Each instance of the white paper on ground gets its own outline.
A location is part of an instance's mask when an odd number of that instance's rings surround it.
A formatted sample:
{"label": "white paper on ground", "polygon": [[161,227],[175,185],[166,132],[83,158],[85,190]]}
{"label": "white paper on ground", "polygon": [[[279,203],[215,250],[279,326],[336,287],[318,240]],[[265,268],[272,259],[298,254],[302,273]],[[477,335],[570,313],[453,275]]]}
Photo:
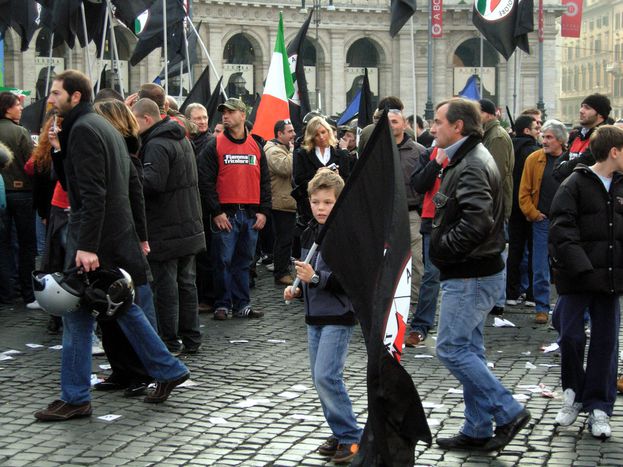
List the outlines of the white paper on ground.
{"label": "white paper on ground", "polygon": [[230,343],[233,344],[243,343],[247,343],[250,341],[243,339],[240,339],[236,340],[230,340]]}
{"label": "white paper on ground", "polygon": [[519,402],[525,402],[529,400],[530,398],[530,396],[523,394],[513,394],[513,398]]}
{"label": "white paper on ground", "polygon": [[521,355],[527,356],[531,355],[531,351],[525,351],[527,352],[522,352]]}
{"label": "white paper on ground", "polygon": [[489,361],[487,361],[487,367],[491,369],[494,369],[495,367],[494,363]]}
{"label": "white paper on ground", "polygon": [[496,317],[495,316],[493,326],[496,327],[515,327],[514,323],[508,320],[502,318]]}
{"label": "white paper on ground", "polygon": [[301,384],[296,384],[298,385],[295,385],[290,388],[292,391],[296,391],[303,392],[307,391],[310,389],[306,386]]}
{"label": "white paper on ground", "polygon": [[545,353],[547,353],[555,351],[559,349],[559,345],[556,343],[551,343],[553,344],[541,346],[541,350]]}
{"label": "white paper on ground", "polygon": [[11,355],[20,354],[21,352],[17,350],[11,349],[12,350],[8,350],[1,353],[3,355]]}
{"label": "white paper on ground", "polygon": [[43,345],[39,344],[31,343],[27,343],[26,346],[33,349],[36,349],[44,347]]}
{"label": "white paper on ground", "polygon": [[324,420],[323,418],[311,415],[303,414],[291,414],[293,415],[289,415],[285,418],[296,419],[294,420],[313,421],[317,421]]}
{"label": "white paper on ground", "polygon": [[215,425],[218,424],[222,424],[227,423],[227,420],[221,417],[211,417],[207,420],[211,423]]}
{"label": "white paper on ground", "polygon": [[9,355],[0,354],[0,361],[11,360],[14,358]]}
{"label": "white paper on ground", "polygon": [[542,390],[541,386],[537,385],[517,385],[518,389],[524,390],[532,393],[541,392]]}
{"label": "white paper on ground", "polygon": [[435,358],[433,357],[435,356],[428,354],[417,354],[419,355],[415,355],[414,358],[419,359]]}
{"label": "white paper on ground", "polygon": [[252,407],[258,405],[266,405],[270,404],[270,400],[266,398],[262,398],[256,399],[249,398],[234,404],[234,407],[241,408],[247,408]]}
{"label": "white paper on ground", "polygon": [[433,419],[427,419],[427,420],[429,427],[433,426],[437,426],[441,424],[441,420],[440,419],[436,419],[432,418]]}
{"label": "white paper on ground", "polygon": [[270,343],[286,343],[286,340],[280,339],[268,339],[267,342]]}
{"label": "white paper on ground", "polygon": [[435,409],[436,408],[440,408],[444,407],[444,404],[441,404],[427,401],[423,401],[422,404],[423,408],[431,408]]}
{"label": "white paper on ground", "polygon": [[107,370],[111,369],[111,365],[109,364],[100,364],[99,367],[100,369]]}
{"label": "white paper on ground", "polygon": [[525,368],[528,369],[535,369],[537,368],[536,365],[535,365],[530,362],[526,362],[525,364]]}
{"label": "white paper on ground", "polygon": [[49,347],[49,349],[54,350],[62,350],[62,345],[57,345]]}
{"label": "white paper on ground", "polygon": [[198,384],[198,383],[189,379],[188,379],[181,384],[175,387],[177,388],[181,388],[197,386]]}
{"label": "white paper on ground", "polygon": [[537,366],[539,366],[549,368],[557,367],[560,365],[556,364],[542,364],[542,363]]}
{"label": "white paper on ground", "polygon": [[92,374],[91,377],[91,386],[93,386],[98,383],[102,382],[103,380],[99,378],[98,377],[96,374]]}
{"label": "white paper on ground", "polygon": [[463,395],[463,390],[458,388],[451,388],[446,391],[450,394],[458,394]]}
{"label": "white paper on ground", "polygon": [[113,421],[117,419],[122,417],[121,415],[109,414],[106,415],[97,417],[99,419],[106,421]]}
{"label": "white paper on ground", "polygon": [[278,396],[288,400],[294,399],[300,396],[300,394],[295,392],[287,391],[285,391],[280,393],[279,392]]}

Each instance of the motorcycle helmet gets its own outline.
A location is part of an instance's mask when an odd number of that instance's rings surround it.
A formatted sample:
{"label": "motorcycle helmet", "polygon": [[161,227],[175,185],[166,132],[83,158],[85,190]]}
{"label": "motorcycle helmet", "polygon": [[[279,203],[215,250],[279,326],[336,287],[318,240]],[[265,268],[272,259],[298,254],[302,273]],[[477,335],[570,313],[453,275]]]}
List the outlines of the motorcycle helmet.
{"label": "motorcycle helmet", "polygon": [[54,316],[62,316],[68,313],[74,312],[80,308],[80,303],[86,287],[86,275],[80,270],[75,268],[64,272],[48,273],[37,271],[32,271],[32,281],[35,298],[41,307],[47,312]]}
{"label": "motorcycle helmet", "polygon": [[81,302],[81,307],[85,310],[93,314],[96,319],[105,321],[114,319],[129,309],[134,300],[135,292],[132,278],[126,271],[120,268],[104,269],[101,268],[88,273],[88,284],[84,292]]}

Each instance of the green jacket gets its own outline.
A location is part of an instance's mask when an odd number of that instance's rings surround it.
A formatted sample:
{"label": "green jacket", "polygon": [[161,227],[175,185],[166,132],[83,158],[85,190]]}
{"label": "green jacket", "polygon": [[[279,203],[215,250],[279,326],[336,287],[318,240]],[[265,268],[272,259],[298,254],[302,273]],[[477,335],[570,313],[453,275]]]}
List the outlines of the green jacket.
{"label": "green jacket", "polygon": [[496,119],[483,124],[484,131],[483,144],[489,151],[493,157],[499,170],[502,182],[504,209],[504,216],[505,220],[509,219],[512,208],[513,184],[514,151],[512,141],[505,129],[501,126],[499,121]]}
{"label": "green jacket", "polygon": [[5,118],[0,118],[0,141],[12,150],[14,157],[13,163],[1,171],[5,186],[5,191],[31,191],[32,187],[31,178],[25,173],[24,166],[30,157],[33,149],[33,145],[31,137],[26,129]]}

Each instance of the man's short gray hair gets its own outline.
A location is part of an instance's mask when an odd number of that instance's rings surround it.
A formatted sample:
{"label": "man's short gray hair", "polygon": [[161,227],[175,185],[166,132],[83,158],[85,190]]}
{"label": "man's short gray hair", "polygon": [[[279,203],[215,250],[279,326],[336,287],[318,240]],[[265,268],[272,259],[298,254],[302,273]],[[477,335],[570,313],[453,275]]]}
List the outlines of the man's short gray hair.
{"label": "man's short gray hair", "polygon": [[550,119],[543,124],[541,128],[541,132],[542,134],[547,131],[551,131],[555,138],[564,145],[568,140],[568,132],[565,125],[561,122],[555,119]]}
{"label": "man's short gray hair", "polygon": [[207,114],[207,110],[206,107],[199,103],[191,103],[186,107],[185,111],[185,115],[187,119],[190,119],[191,114],[194,110],[199,109],[205,111]]}

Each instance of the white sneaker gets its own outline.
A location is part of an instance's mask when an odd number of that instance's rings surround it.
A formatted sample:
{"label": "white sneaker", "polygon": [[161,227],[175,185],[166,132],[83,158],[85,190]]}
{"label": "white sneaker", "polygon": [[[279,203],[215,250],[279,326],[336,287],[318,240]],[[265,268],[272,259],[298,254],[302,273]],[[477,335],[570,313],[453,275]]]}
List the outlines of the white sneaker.
{"label": "white sneaker", "polygon": [[271,272],[274,272],[274,263],[271,263],[266,265],[266,269]]}
{"label": "white sneaker", "polygon": [[534,301],[526,300],[524,303],[525,306],[530,307],[535,307],[536,305],[536,303]]}
{"label": "white sneaker", "polygon": [[570,387],[563,391],[563,402],[561,408],[556,416],[555,423],[561,426],[568,426],[574,423],[582,408],[582,403],[575,402],[575,393]]}
{"label": "white sneaker", "polygon": [[513,306],[517,306],[519,302],[517,300],[511,299],[507,299],[506,301],[506,305]]}
{"label": "white sneaker", "polygon": [[41,310],[43,309],[36,300],[35,300],[31,302],[27,304],[26,303],[26,308],[32,310]]}
{"label": "white sneaker", "polygon": [[606,413],[598,409],[594,409],[590,414],[588,420],[588,424],[591,431],[592,436],[596,438],[605,439],[611,437],[611,428],[609,422],[609,418]]}

